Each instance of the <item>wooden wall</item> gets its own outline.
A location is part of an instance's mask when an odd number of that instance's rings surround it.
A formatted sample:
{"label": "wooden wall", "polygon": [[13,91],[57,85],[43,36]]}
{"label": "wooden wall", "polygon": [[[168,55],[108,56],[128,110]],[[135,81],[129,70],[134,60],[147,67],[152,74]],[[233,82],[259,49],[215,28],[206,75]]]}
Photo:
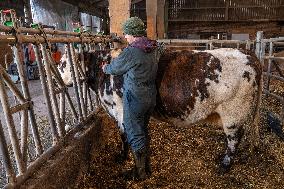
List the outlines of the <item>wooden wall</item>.
{"label": "wooden wall", "polygon": [[[284,0],[197,0],[131,0],[131,6],[130,15],[140,17],[147,25],[148,34],[150,38],[178,38],[187,38],[191,34],[199,36],[204,39],[211,37],[209,36],[225,33],[229,38],[232,33],[248,33],[252,39],[257,31],[262,30],[267,37],[272,37],[281,35],[284,36]],[[114,6],[118,7],[116,0]],[[118,14],[125,14],[123,11]],[[117,7],[115,10],[119,11]]]}
{"label": "wooden wall", "polygon": [[284,0],[222,0],[169,0],[169,21],[230,21],[267,20],[283,20],[284,16]]}
{"label": "wooden wall", "polygon": [[268,36],[275,36],[284,35],[284,0],[198,0],[200,1],[192,0],[168,0],[169,5],[168,8],[168,29],[167,33],[169,38],[187,38],[191,34],[197,34],[201,36],[201,38],[207,38],[218,33],[226,33],[228,37],[233,33],[249,33],[252,39],[257,31],[262,30]]}

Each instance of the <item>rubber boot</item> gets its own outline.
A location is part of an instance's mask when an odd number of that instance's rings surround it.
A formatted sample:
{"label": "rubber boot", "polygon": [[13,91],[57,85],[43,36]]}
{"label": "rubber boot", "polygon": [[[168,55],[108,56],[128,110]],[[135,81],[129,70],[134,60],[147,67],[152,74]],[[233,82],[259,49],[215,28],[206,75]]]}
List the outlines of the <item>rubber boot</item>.
{"label": "rubber boot", "polygon": [[149,147],[146,152],[146,156],[145,169],[147,176],[150,177],[152,173],[151,164],[151,160],[150,159],[151,153]]}
{"label": "rubber boot", "polygon": [[146,162],[147,150],[144,148],[138,151],[133,153],[135,164],[134,168],[133,168],[130,170],[125,171],[123,174],[124,179],[129,180],[137,180],[141,181],[146,179],[147,177],[147,175],[145,169]]}
{"label": "rubber boot", "polygon": [[145,171],[147,152],[146,148],[144,148],[134,153],[134,159],[135,163],[136,175],[134,175],[134,179],[137,180],[145,180],[147,178],[146,169]]}

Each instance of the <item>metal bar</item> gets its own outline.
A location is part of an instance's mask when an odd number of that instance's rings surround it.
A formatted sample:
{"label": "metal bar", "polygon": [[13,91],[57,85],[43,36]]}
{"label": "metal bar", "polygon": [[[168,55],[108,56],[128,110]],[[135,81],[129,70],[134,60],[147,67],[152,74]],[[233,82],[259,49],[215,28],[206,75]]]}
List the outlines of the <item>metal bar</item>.
{"label": "metal bar", "polygon": [[156,41],[166,43],[205,43],[203,44],[212,43],[218,43],[233,44],[238,43],[242,44],[246,44],[247,42],[248,41],[232,40],[197,40],[181,39],[159,39]]}
{"label": "metal bar", "polygon": [[277,45],[281,46],[284,45],[284,42],[274,42],[274,46],[279,46]]}
{"label": "metal bar", "polygon": [[10,77],[6,72],[0,64],[0,72],[2,73],[4,80],[6,84],[12,92],[18,99],[21,103],[27,102],[26,101],[24,97],[21,93],[19,89],[18,89],[10,78]]}
{"label": "metal bar", "polygon": [[17,135],[15,127],[14,122],[8,103],[8,96],[5,90],[5,87],[3,75],[0,72],[0,98],[2,105],[4,115],[6,120],[6,124],[9,132],[10,140],[12,145],[15,158],[18,170],[20,175],[21,175],[25,172],[26,168],[22,159],[22,155],[20,151],[19,141]]}
{"label": "metal bar", "polygon": [[56,127],[56,125],[54,117],[52,110],[51,100],[50,99],[47,83],[46,84],[45,72],[43,66],[42,59],[40,58],[40,54],[39,47],[37,44],[33,46],[34,48],[36,59],[38,65],[40,78],[42,87],[43,93],[47,107],[48,113],[48,117],[51,129],[53,139],[53,143],[57,143],[59,139],[58,133]]}
{"label": "metal bar", "polygon": [[67,98],[67,101],[71,109],[73,115],[76,120],[78,120],[78,116],[73,103],[71,99],[70,95],[68,91],[68,89],[65,85],[64,82],[61,77],[58,70],[57,69],[54,64],[51,64],[51,69],[55,79],[58,83],[60,87],[65,87],[65,94]]}
{"label": "metal bar", "polygon": [[82,119],[82,113],[80,100],[79,93],[78,85],[76,81],[75,74],[74,66],[73,62],[75,62],[75,58],[74,54],[71,49],[72,45],[70,42],[67,46],[67,58],[68,56],[67,60],[70,65],[72,76],[73,82],[75,93],[76,98],[77,100],[79,116],[79,121],[83,120]]}
{"label": "metal bar", "polygon": [[283,104],[284,104],[284,98],[275,94],[268,91],[268,90],[265,89],[263,90],[266,95],[270,95],[278,100]]}
{"label": "metal bar", "polygon": [[[52,35],[63,35],[79,37],[79,36],[92,37],[98,37],[109,38],[112,36],[105,35],[105,36],[97,34],[85,33],[81,34],[76,32],[65,31],[49,29],[43,29],[44,33]],[[32,28],[18,27],[18,32],[21,33],[37,34],[41,34],[42,32],[41,30]],[[0,32],[9,32],[13,31],[13,27],[5,26],[4,25],[0,25]]]}
{"label": "metal bar", "polygon": [[247,40],[246,45],[246,50],[250,50],[251,49],[251,45],[250,41]]}
{"label": "metal bar", "polygon": [[65,125],[65,117],[66,113],[65,106],[65,93],[63,92],[61,93],[60,94],[60,116],[62,123],[62,125],[66,126]]}
{"label": "metal bar", "polygon": [[76,59],[75,61],[75,50],[73,46],[74,45],[70,45],[71,50],[71,54],[73,61],[74,66],[74,70],[76,82],[78,86],[78,91],[80,102],[81,103],[77,105],[79,106],[80,104],[83,118],[87,117],[86,116],[86,112],[84,107],[85,105],[83,97],[82,85],[81,84],[79,70],[80,65],[78,63]]}
{"label": "metal bar", "polygon": [[16,180],[16,176],[14,171],[13,168],[9,155],[7,144],[3,130],[3,128],[0,120],[0,149],[2,157],[4,168],[5,166],[6,176],[8,179],[8,183],[14,184]]}
{"label": "metal bar", "polygon": [[[271,68],[272,60],[270,59],[269,58],[267,72],[268,74],[267,75],[266,90],[268,90],[269,92],[270,84],[270,78]],[[270,42],[269,56],[272,56],[273,52],[273,42]]]}
{"label": "metal bar", "polygon": [[28,112],[27,110],[23,110],[22,112],[21,121],[21,151],[23,157],[23,161],[25,165],[26,167],[27,165],[27,151],[28,145],[27,141],[28,133]]}
{"label": "metal bar", "polygon": [[[12,49],[13,49],[14,55],[16,62],[18,70],[22,88],[23,94],[25,98],[27,101],[31,101],[31,99],[27,82],[25,73],[23,67],[23,60],[21,60],[20,55],[24,53],[21,50],[21,46],[20,44],[16,44]],[[39,156],[43,152],[41,143],[37,126],[33,109],[33,107],[30,107],[28,112],[34,140],[35,142],[36,150],[36,152]]]}
{"label": "metal bar", "polygon": [[262,39],[262,41],[267,43],[270,42],[277,42],[284,41],[284,37],[280,37],[278,38],[274,38],[266,39]]}
{"label": "metal bar", "polygon": [[28,101],[22,104],[19,104],[10,108],[10,112],[13,114],[20,111],[27,109],[31,106],[32,106],[32,103]]}
{"label": "metal bar", "polygon": [[214,47],[211,41],[209,45],[210,50],[213,50],[214,48]]}
{"label": "metal bar", "polygon": [[264,75],[275,78],[284,82],[284,78],[280,76],[269,73],[265,72],[263,72]]}
{"label": "metal bar", "polygon": [[284,57],[274,57],[273,55],[269,56],[271,55],[267,56],[262,57],[265,59],[276,60],[284,60]]}
{"label": "metal bar", "polygon": [[86,74],[86,67],[85,63],[83,50],[82,45],[83,44],[79,45],[79,50],[81,63],[81,67],[80,64],[78,67],[82,76],[83,76],[84,80],[85,80],[82,85],[83,89],[83,95],[84,105],[83,110],[87,116],[87,108],[88,104],[87,95],[87,91]]}
{"label": "metal bar", "polygon": [[[18,105],[19,103],[15,95],[13,95],[14,99],[14,103],[16,107],[17,103]],[[21,112],[18,112],[18,115],[20,121],[21,119]],[[11,105],[10,104],[10,106],[11,106]]]}
{"label": "metal bar", "polygon": [[166,45],[166,47],[171,48],[198,48],[196,47],[201,48],[207,48],[207,46],[205,45],[201,45],[203,46],[199,45],[195,45],[197,46],[191,45],[186,46],[178,45]]}
{"label": "metal bar", "polygon": [[[226,6],[217,6],[211,7],[213,6],[209,7],[205,6],[203,7],[179,7],[180,10],[200,10],[215,9],[226,9]],[[259,5],[252,5],[250,6],[238,6],[238,9],[249,8],[263,8],[263,6]],[[284,7],[283,5],[279,5],[281,6],[269,6],[269,8],[275,8]],[[227,7],[230,9],[235,9],[235,7]],[[174,10],[177,8],[169,8],[169,10]]]}
{"label": "metal bar", "polygon": [[[18,37],[21,38],[21,43],[46,43],[46,39],[51,43],[71,43],[75,42],[78,43],[103,43],[110,42],[113,40],[108,38],[89,37],[82,38],[76,37],[71,38],[69,37],[53,37],[47,36],[47,38],[45,38],[41,36],[30,36],[19,34]],[[0,35],[0,43],[6,43],[13,44],[17,43],[16,37],[15,37],[12,35]]]}
{"label": "metal bar", "polygon": [[54,88],[54,93],[57,94],[64,93],[66,89],[67,88],[56,88],[55,90]]}
{"label": "metal bar", "polygon": [[57,126],[58,132],[60,137],[62,137],[65,135],[65,131],[61,123],[60,117],[58,104],[56,95],[54,89],[54,88],[51,71],[50,64],[49,60],[48,59],[47,51],[45,45],[41,44],[40,43],[43,58],[44,62],[45,69],[47,78],[47,82],[49,90],[49,92],[53,109],[53,111],[55,119]]}
{"label": "metal bar", "polygon": [[[262,31],[258,31],[256,34],[256,40],[255,53],[258,59],[260,59],[261,44],[261,40],[263,40],[263,32]],[[263,67],[263,64],[262,65]]]}

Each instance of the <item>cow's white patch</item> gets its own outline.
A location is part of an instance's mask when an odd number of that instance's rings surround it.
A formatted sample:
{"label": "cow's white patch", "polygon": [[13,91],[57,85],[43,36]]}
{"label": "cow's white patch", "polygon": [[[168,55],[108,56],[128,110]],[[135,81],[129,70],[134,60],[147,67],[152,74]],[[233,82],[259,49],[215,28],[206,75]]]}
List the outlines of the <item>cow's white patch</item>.
{"label": "cow's white patch", "polygon": [[60,67],[64,62],[64,66],[66,67],[58,68],[58,69],[61,76],[65,85],[70,86],[68,85],[72,85],[73,81],[72,77],[71,76],[71,67],[69,61],[68,63],[67,54],[66,52],[61,58],[60,62],[62,63],[58,66]]}

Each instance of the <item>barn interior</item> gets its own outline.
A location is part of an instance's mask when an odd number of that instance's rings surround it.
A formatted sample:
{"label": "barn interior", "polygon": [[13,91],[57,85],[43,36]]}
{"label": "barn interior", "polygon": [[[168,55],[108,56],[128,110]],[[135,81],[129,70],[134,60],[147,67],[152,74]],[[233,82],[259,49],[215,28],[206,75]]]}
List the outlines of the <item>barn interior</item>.
{"label": "barn interior", "polygon": [[[8,0],[0,2],[1,17],[0,34],[0,188],[91,188],[95,189],[108,188],[226,188],[284,188],[284,135],[283,131],[284,113],[284,0],[130,0]],[[194,50],[212,50],[222,48],[233,48],[255,54],[262,66],[262,92],[261,105],[259,109],[260,119],[256,127],[251,128],[259,132],[259,145],[251,148],[252,138],[246,133],[240,144],[234,163],[229,172],[220,173],[219,166],[227,142],[222,128],[206,124],[196,124],[187,128],[174,125],[151,118],[149,126],[151,141],[151,154],[152,176],[144,181],[126,181],[121,174],[124,170],[133,166],[134,159],[131,155],[124,164],[115,163],[114,158],[121,148],[119,131],[114,120],[100,106],[95,93],[88,88],[87,80],[86,59],[77,57],[76,52],[82,57],[84,53],[108,50],[117,47],[117,39],[125,42],[121,25],[127,18],[135,16],[141,18],[145,25],[148,38],[164,44],[166,49],[180,52]],[[68,78],[62,75],[63,57],[70,67]],[[253,127],[246,124],[244,128]]]}

